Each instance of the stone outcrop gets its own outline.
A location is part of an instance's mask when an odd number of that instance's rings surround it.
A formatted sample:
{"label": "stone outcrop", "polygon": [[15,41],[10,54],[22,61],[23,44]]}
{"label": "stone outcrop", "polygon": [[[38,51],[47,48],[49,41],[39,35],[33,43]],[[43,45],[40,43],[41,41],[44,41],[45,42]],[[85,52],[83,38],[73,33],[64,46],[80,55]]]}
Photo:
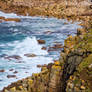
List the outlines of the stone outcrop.
{"label": "stone outcrop", "polygon": [[91,14],[92,10],[90,7],[91,3],[91,2],[86,1],[88,0],[72,0],[72,3],[71,0],[65,1],[67,0],[0,0],[0,10],[1,10],[7,13],[8,12],[12,12],[22,15],[29,15],[33,16],[37,15],[38,17],[38,15],[43,16],[53,16],[59,18],[67,18],[69,21],[70,19],[75,20],[75,19],[77,20],[84,19],[85,21],[85,16],[86,16],[88,20],[89,18],[89,14],[91,17],[92,13]]}

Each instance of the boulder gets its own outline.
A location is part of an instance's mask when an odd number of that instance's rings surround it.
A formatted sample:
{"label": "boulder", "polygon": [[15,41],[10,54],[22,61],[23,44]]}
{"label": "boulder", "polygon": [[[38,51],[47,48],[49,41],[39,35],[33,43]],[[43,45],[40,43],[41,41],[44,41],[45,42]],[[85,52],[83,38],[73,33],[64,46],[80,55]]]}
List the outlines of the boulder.
{"label": "boulder", "polygon": [[39,44],[45,44],[46,43],[45,40],[37,40]]}
{"label": "boulder", "polygon": [[45,50],[46,50],[46,47],[43,47],[40,49]]}

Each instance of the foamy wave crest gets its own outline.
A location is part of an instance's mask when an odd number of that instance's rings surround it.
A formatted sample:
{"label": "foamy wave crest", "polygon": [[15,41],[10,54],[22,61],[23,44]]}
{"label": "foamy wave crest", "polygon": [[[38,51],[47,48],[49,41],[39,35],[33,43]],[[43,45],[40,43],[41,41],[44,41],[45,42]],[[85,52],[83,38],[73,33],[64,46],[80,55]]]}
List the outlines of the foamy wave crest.
{"label": "foamy wave crest", "polygon": [[11,13],[5,13],[1,11],[0,12],[0,16],[2,16],[6,18],[19,18],[19,16],[15,15],[17,14]]}
{"label": "foamy wave crest", "polygon": [[27,37],[22,41],[15,41],[14,43],[10,43],[7,45],[12,46],[15,48],[13,50],[8,52],[8,54],[14,55],[12,54],[16,55],[14,54],[19,55],[23,56],[25,54],[29,53],[39,55],[46,55],[49,53],[46,51],[41,49],[42,47],[43,46],[39,45],[35,37],[29,38],[31,37]]}
{"label": "foamy wave crest", "polygon": [[[6,17],[5,18],[33,18],[33,17],[30,16],[22,16],[22,15],[18,15],[14,13],[4,13],[4,12],[0,11],[0,16]],[[34,17],[34,18],[38,18],[38,17]],[[39,18],[40,18],[40,17]]]}

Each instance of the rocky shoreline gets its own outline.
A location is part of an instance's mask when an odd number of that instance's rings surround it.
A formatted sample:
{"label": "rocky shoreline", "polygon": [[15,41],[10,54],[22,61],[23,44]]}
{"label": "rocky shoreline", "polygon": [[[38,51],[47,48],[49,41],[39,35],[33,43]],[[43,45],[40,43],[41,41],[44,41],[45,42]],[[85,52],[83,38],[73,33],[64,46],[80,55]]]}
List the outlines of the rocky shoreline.
{"label": "rocky shoreline", "polygon": [[[70,36],[65,40],[64,45],[64,51],[61,52],[61,58],[53,63],[51,63],[46,66],[42,66],[41,72],[36,74],[33,74],[32,76],[25,79],[19,80],[18,82],[14,83],[13,83],[7,87],[6,87],[0,92],[91,92],[92,88],[92,15],[88,12],[91,11],[92,11],[92,9],[89,9],[83,16],[83,12],[89,7],[83,8],[82,6],[83,11],[82,12],[80,7],[80,10],[79,15],[82,15],[80,16],[76,15],[79,13],[70,14],[72,13],[66,10],[68,9],[69,10],[71,9],[69,5],[68,7],[70,8],[65,7],[62,11],[62,12],[66,12],[65,13],[61,15],[59,8],[62,9],[56,4],[61,2],[58,2],[60,1],[56,2],[55,6],[57,6],[60,8],[53,7],[53,13],[51,14],[50,10],[48,8],[47,10],[49,13],[40,12],[40,14],[38,13],[39,11],[38,10],[44,10],[40,8],[40,9],[36,8],[38,7],[33,7],[32,6],[34,15],[42,15],[47,16],[46,14],[50,14],[52,15],[47,15],[49,16],[53,16],[59,18],[66,18],[69,20],[75,20],[79,21],[81,20],[83,21],[81,25],[83,26],[83,28],[77,30],[77,35],[73,37],[71,36]],[[32,9],[27,6],[25,7],[30,8],[27,10],[31,10]],[[34,10],[34,8],[37,9],[37,11]],[[9,12],[12,12],[16,10],[13,10]],[[58,15],[57,12],[57,11],[59,11]],[[56,14],[54,14],[55,12],[56,10]],[[74,9],[73,5],[72,8]],[[24,9],[23,6],[22,9]],[[78,11],[77,7],[75,10],[77,9]],[[21,14],[24,12],[20,13]],[[25,11],[27,11],[26,9]],[[52,4],[51,5],[52,7]],[[19,6],[20,8],[20,5]],[[32,14],[31,15],[32,17]]]}

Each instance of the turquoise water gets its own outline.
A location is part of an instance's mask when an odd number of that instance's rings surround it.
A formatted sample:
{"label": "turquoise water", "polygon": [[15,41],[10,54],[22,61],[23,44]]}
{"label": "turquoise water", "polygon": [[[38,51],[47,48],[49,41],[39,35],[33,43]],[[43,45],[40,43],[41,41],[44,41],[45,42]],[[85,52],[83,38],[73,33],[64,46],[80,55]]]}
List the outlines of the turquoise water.
{"label": "turquoise water", "polygon": [[[8,18],[8,17],[19,18],[21,19],[21,22],[4,22],[0,23],[0,70],[5,70],[4,72],[0,72],[0,90],[4,87],[11,83],[23,78],[30,76],[33,73],[40,72],[40,68],[37,68],[37,65],[40,64],[47,64],[51,62],[53,62],[53,60],[57,60],[59,58],[59,54],[62,49],[61,49],[54,51],[50,51],[48,52],[49,47],[51,47],[57,43],[62,44],[64,44],[64,38],[65,40],[68,35],[75,35],[76,33],[77,28],[79,27],[77,22],[76,22],[72,24],[72,23],[65,20],[58,19],[54,18],[48,18],[36,17],[22,16],[18,16],[15,14],[6,14],[2,12],[0,12],[0,16],[4,16]],[[18,59],[18,60],[13,58],[7,59],[8,56],[16,56],[16,55],[22,58]],[[40,44],[36,41],[40,39],[46,41],[46,43],[42,45]],[[31,53],[29,54],[34,54],[37,56],[35,57],[27,57],[23,55]],[[7,75],[16,75],[16,77],[12,78],[7,78]],[[40,49],[44,46],[47,47],[47,50],[44,50]],[[17,73],[16,74],[13,72],[17,71]],[[67,24],[64,23],[67,22]],[[12,70],[12,71],[9,70],[13,69]]]}

